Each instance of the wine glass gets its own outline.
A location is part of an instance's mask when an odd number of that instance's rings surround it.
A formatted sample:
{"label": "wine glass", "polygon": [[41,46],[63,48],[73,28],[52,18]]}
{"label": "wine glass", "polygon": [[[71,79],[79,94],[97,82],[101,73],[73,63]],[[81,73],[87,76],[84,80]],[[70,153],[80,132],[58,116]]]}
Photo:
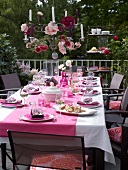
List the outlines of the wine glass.
{"label": "wine glass", "polygon": [[77,74],[79,81],[79,86],[81,86],[81,78],[83,74],[82,70],[82,66],[78,66],[77,69]]}
{"label": "wine glass", "polygon": [[55,66],[54,69],[55,77],[57,80],[58,82],[59,72],[58,66]]}
{"label": "wine glass", "polygon": [[27,106],[25,101],[28,95],[28,90],[26,88],[25,90],[21,89],[20,91],[20,95],[23,99],[23,105],[26,106]]}
{"label": "wine glass", "polygon": [[59,110],[60,115],[58,116],[62,117],[61,112],[61,111],[60,107],[65,103],[64,94],[63,93],[61,94],[56,94],[55,102],[57,105],[60,111]]}
{"label": "wine glass", "polygon": [[74,96],[75,94],[75,100],[73,104],[76,105],[77,105],[77,95],[79,94],[80,88],[79,88],[75,86],[72,88],[72,92]]}

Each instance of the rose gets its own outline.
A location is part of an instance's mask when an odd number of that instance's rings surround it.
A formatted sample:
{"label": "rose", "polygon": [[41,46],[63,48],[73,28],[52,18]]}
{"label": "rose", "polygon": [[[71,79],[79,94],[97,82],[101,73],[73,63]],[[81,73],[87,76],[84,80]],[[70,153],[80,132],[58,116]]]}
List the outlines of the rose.
{"label": "rose", "polygon": [[109,54],[109,50],[107,49],[104,50],[104,55],[108,55]]}
{"label": "rose", "polygon": [[69,16],[65,17],[63,17],[61,21],[62,24],[67,28],[71,27],[70,26],[70,24],[71,22],[73,27],[75,23],[75,19],[73,17]]}
{"label": "rose", "polygon": [[52,35],[58,34],[56,33],[59,31],[58,26],[51,21],[48,25],[48,26],[45,27],[45,34]]}
{"label": "rose", "polygon": [[71,60],[67,60],[66,62],[66,66],[71,67],[72,67],[72,61]]}
{"label": "rose", "polygon": [[80,42],[76,42],[75,45],[77,48],[80,48],[81,46]]}
{"label": "rose", "polygon": [[21,25],[21,31],[23,32],[27,32],[28,30],[28,25],[25,23]]}
{"label": "rose", "polygon": [[70,45],[66,47],[70,50],[74,50],[74,42],[70,42]]}
{"label": "rose", "polygon": [[63,55],[66,54],[66,48],[64,46],[65,42],[62,41],[58,43],[59,50]]}
{"label": "rose", "polygon": [[118,36],[114,36],[113,39],[116,41],[119,39]]}
{"label": "rose", "polygon": [[40,46],[36,46],[34,51],[37,53],[40,53],[41,51]]}
{"label": "rose", "polygon": [[42,51],[46,51],[48,48],[48,46],[46,45],[40,44],[40,46],[39,46],[41,50]]}

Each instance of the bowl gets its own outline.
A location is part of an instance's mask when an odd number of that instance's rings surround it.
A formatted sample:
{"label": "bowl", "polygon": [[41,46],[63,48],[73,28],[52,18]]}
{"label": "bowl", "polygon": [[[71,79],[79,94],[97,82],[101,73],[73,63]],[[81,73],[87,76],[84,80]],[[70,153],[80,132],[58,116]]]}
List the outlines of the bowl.
{"label": "bowl", "polygon": [[49,101],[53,101],[54,103],[56,96],[56,94],[61,94],[62,93],[61,89],[60,89],[55,86],[50,86],[48,87],[42,92],[44,96],[44,99]]}
{"label": "bowl", "polygon": [[102,31],[102,34],[107,35],[105,34],[110,34],[110,31]]}

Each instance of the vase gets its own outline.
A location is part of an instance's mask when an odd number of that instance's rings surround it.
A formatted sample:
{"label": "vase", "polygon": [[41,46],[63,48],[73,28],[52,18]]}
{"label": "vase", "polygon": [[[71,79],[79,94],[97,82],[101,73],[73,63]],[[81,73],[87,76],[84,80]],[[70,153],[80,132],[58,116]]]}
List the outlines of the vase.
{"label": "vase", "polygon": [[60,82],[61,87],[64,87],[68,85],[68,80],[67,79],[66,72],[62,71],[61,73],[61,77]]}

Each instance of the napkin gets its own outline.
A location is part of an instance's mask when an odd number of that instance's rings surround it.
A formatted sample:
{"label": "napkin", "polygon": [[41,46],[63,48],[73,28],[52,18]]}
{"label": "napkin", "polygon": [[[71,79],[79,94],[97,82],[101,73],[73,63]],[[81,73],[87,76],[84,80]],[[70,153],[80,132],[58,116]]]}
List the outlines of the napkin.
{"label": "napkin", "polygon": [[96,80],[98,78],[94,77],[93,78],[91,77],[86,77],[83,79],[88,80]]}
{"label": "napkin", "polygon": [[[90,94],[94,94],[99,92],[96,90],[91,90],[89,93]],[[87,90],[83,90],[82,88],[81,92],[83,92],[88,93]]]}
{"label": "napkin", "polygon": [[94,102],[87,103],[80,101],[78,101],[77,104],[82,105],[87,107],[94,106],[98,106],[100,103],[96,101]]}
{"label": "napkin", "polygon": [[15,102],[14,103],[6,99],[4,100],[3,101],[2,99],[1,104],[8,104],[12,105],[21,104],[22,100],[15,100]]}
{"label": "napkin", "polygon": [[[88,83],[87,82],[83,82],[83,84],[88,85]],[[95,86],[96,85],[98,84],[96,83],[90,83]]]}

